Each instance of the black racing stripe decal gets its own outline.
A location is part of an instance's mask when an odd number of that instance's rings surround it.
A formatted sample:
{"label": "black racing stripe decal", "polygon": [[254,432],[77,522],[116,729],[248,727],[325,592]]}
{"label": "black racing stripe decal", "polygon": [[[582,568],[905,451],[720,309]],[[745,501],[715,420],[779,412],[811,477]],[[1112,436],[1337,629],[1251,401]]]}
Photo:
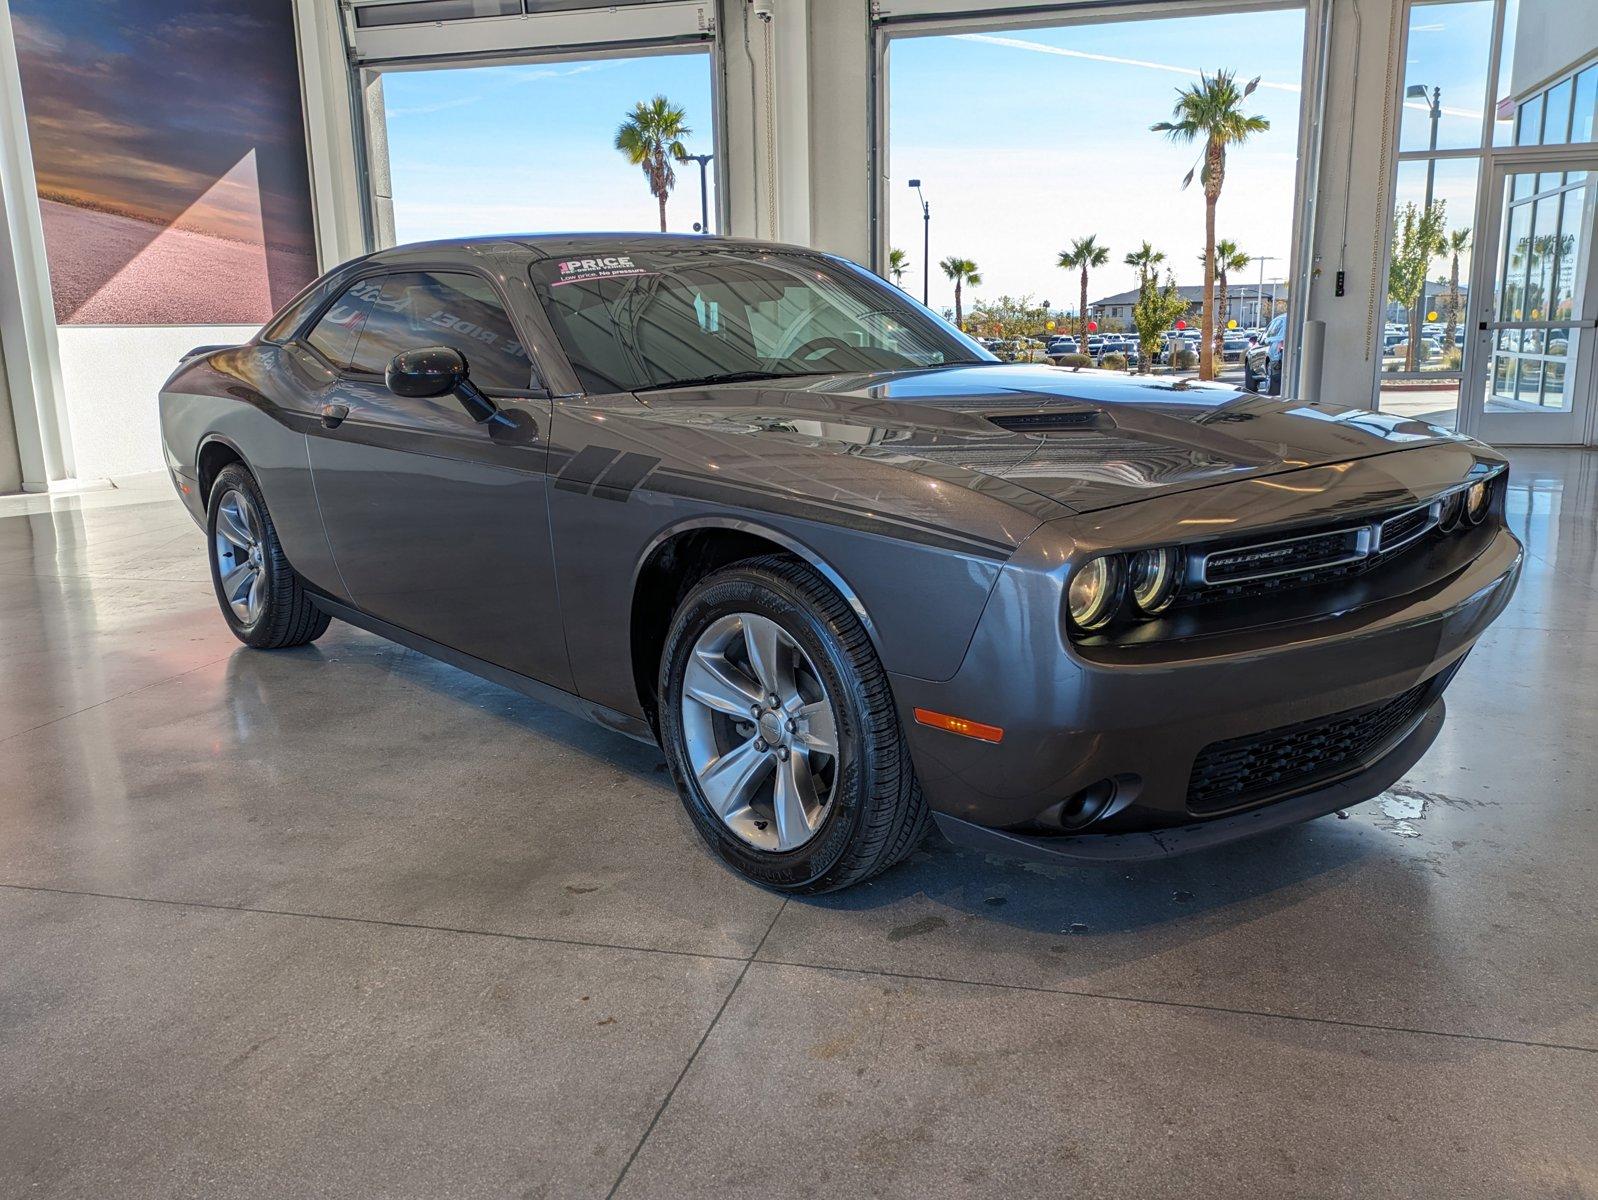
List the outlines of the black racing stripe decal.
{"label": "black racing stripe decal", "polygon": [[639,453],[628,452],[612,463],[599,479],[592,492],[595,497],[624,502],[660,461],[658,457]]}
{"label": "black racing stripe decal", "polygon": [[651,490],[732,507],[751,507],[809,520],[907,540],[972,556],[1001,561],[1008,560],[1014,552],[1015,546],[960,534],[908,519],[864,512],[859,509],[818,500],[795,497],[790,494],[662,468],[651,476]]}
{"label": "black racing stripe decal", "polygon": [[598,445],[589,445],[572,458],[556,479],[555,486],[562,490],[585,493],[591,488],[600,474],[620,453],[616,449]]}

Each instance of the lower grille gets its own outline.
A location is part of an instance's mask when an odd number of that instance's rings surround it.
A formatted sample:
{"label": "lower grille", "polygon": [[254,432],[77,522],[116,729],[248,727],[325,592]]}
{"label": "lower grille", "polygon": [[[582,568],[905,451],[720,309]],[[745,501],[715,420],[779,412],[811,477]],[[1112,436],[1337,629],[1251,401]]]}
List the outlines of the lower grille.
{"label": "lower grille", "polygon": [[1409,728],[1422,713],[1433,690],[1430,680],[1391,700],[1334,715],[1208,745],[1195,760],[1187,792],[1187,808],[1196,815],[1217,812],[1284,793],[1321,778],[1330,778],[1354,767]]}

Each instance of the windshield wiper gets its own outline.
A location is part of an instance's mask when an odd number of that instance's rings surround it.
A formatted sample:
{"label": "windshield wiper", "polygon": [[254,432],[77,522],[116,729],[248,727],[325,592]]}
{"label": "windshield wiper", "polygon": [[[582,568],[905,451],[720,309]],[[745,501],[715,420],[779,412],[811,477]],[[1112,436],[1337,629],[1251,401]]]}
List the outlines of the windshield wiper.
{"label": "windshield wiper", "polygon": [[821,374],[826,372],[780,372],[753,370],[739,370],[712,374],[701,377],[669,381],[632,388],[633,392],[641,392],[739,382],[799,377],[812,374]]}

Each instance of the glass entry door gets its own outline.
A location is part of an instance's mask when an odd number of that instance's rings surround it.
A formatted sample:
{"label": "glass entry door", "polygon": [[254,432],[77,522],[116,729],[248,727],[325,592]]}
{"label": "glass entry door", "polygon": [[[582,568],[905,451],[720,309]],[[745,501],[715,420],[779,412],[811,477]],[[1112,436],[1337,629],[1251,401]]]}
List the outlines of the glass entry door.
{"label": "glass entry door", "polygon": [[1598,157],[1568,156],[1529,163],[1498,163],[1490,180],[1482,228],[1489,236],[1478,238],[1469,298],[1471,344],[1462,397],[1464,430],[1493,444],[1584,444],[1593,438],[1594,389],[1598,381],[1598,283],[1593,242],[1598,211]]}

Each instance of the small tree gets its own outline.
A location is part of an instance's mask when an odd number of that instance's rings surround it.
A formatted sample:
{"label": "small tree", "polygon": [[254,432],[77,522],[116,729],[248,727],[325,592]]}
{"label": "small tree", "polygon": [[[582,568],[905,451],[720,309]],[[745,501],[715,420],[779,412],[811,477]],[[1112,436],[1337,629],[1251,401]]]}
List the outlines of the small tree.
{"label": "small tree", "polygon": [[1147,374],[1160,347],[1162,333],[1188,311],[1188,303],[1179,293],[1173,276],[1168,273],[1166,285],[1161,289],[1152,271],[1144,279],[1139,290],[1139,297],[1132,310],[1132,322],[1138,333],[1140,346],[1139,372]]}
{"label": "small tree", "polygon": [[944,274],[954,283],[954,301],[955,325],[963,330],[962,284],[968,284],[973,287],[980,286],[982,281],[977,265],[971,260],[951,256],[941,261],[939,265]]}
{"label": "small tree", "polygon": [[[1219,354],[1224,338],[1224,333],[1229,317],[1229,274],[1246,270],[1252,260],[1234,241],[1222,239],[1215,245],[1215,268],[1218,292],[1218,316],[1215,330],[1214,349]],[[1204,259],[1200,256],[1201,265]]]}
{"label": "small tree", "polygon": [[967,316],[966,323],[972,333],[998,338],[1014,345],[1016,354],[1028,361],[1032,360],[1030,350],[1021,350],[1022,339],[1042,338],[1048,333],[1047,324],[1050,318],[1047,302],[1037,302],[1030,294],[1017,297],[1002,295],[994,299],[974,300]]}
{"label": "small tree", "polygon": [[[1389,268],[1388,293],[1390,298],[1412,314],[1424,290],[1431,260],[1444,251],[1446,245],[1443,233],[1445,202],[1437,201],[1423,212],[1412,202],[1406,203],[1398,213]],[[1406,339],[1405,372],[1415,372],[1420,331],[1416,326],[1410,329]]]}
{"label": "small tree", "polygon": [[895,285],[902,287],[902,279],[908,264],[907,254],[902,249],[892,248],[889,252],[887,264],[888,273]]}
{"label": "small tree", "polygon": [[1155,274],[1166,257],[1164,253],[1155,249],[1146,239],[1138,249],[1124,256],[1123,263],[1137,270],[1140,286]]}
{"label": "small tree", "polygon": [[1451,231],[1447,236],[1446,250],[1451,259],[1449,289],[1442,301],[1447,315],[1444,345],[1445,352],[1451,352],[1454,347],[1454,336],[1459,317],[1463,309],[1462,297],[1459,286],[1461,256],[1471,248],[1471,231],[1468,226]]}

